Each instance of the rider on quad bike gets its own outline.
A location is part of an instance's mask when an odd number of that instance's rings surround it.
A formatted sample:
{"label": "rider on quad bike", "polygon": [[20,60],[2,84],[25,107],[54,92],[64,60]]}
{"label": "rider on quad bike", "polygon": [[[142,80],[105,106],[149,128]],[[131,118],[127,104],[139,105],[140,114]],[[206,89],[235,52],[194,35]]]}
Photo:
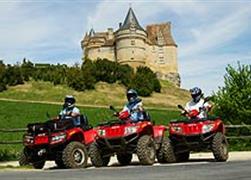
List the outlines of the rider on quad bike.
{"label": "rider on quad bike", "polygon": [[202,99],[203,95],[201,89],[196,87],[190,90],[192,98],[192,101],[188,102],[185,108],[178,104],[178,108],[182,110],[182,114],[188,118],[179,120],[174,120],[170,121],[169,128],[169,141],[167,151],[168,149],[168,162],[175,162],[188,161],[189,157],[191,151],[195,152],[208,151],[208,150],[212,151],[216,161],[226,161],[228,158],[228,144],[227,139],[225,135],[225,127],[223,121],[218,117],[213,116],[209,116],[208,113],[212,106],[207,102],[209,98]]}
{"label": "rider on quad bike", "polygon": [[185,107],[185,110],[182,111],[182,114],[187,116],[189,118],[197,118],[199,119],[208,117],[207,116],[207,112],[209,112],[212,106],[207,102],[206,103],[204,97],[203,99],[203,94],[201,89],[197,87],[193,87],[195,88],[190,89],[190,93],[191,93],[192,100],[187,103]]}
{"label": "rider on quad bike", "polygon": [[76,100],[75,99],[72,95],[67,95],[64,100],[63,109],[60,111],[59,116],[57,119],[61,120],[68,119],[73,119],[74,126],[75,124],[76,126],[80,124],[80,113],[81,115],[80,111],[75,105]]}
{"label": "rider on quad bike", "polygon": [[122,111],[118,114],[118,116],[125,115],[125,116],[128,115],[130,120],[133,122],[137,122],[141,120],[144,120],[145,111],[144,110],[142,101],[138,96],[137,92],[133,89],[129,89],[126,94],[128,102],[127,103],[124,107]]}
{"label": "rider on quad bike", "polygon": [[81,115],[79,109],[75,105],[75,98],[72,96],[66,96],[65,99],[64,106],[63,104],[64,109],[62,110],[57,118],[40,123],[33,123],[27,125],[27,132],[24,134],[23,139],[24,148],[19,160],[20,165],[24,165],[31,164],[34,168],[38,169],[42,169],[44,165],[47,160],[54,160],[58,167],[63,168],[83,168],[87,166],[87,162],[88,154],[87,150],[89,146],[94,140],[96,132],[88,123],[87,116]]}
{"label": "rider on quad bike", "polygon": [[145,116],[144,110],[142,106],[142,101],[138,98],[136,90],[131,89],[126,92],[128,102],[125,106],[121,112],[117,112],[114,107],[110,106],[111,110],[115,111],[114,115],[118,116],[118,119],[99,124],[96,128],[97,132],[97,136],[95,138],[95,142],[91,144],[89,150],[89,154],[92,164],[96,167],[107,166],[109,162],[111,156],[116,155],[118,162],[122,165],[126,165],[130,164],[133,154],[137,154],[139,160],[141,164],[146,165],[151,165],[154,163],[156,155],[156,144],[154,138],[154,130],[158,131],[158,137],[163,134],[162,132],[166,129],[162,127],[154,128],[152,123],[149,118],[149,116]]}

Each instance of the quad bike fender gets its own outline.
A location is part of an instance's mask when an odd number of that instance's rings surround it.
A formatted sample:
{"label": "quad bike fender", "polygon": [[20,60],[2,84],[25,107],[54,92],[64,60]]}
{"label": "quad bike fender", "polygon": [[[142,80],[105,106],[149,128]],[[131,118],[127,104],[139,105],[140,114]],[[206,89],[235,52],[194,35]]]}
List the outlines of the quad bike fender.
{"label": "quad bike fender", "polygon": [[66,135],[66,140],[72,142],[70,141],[74,141],[83,142],[84,140],[83,131],[79,128],[74,128],[68,131],[66,131],[67,137]]}
{"label": "quad bike fender", "polygon": [[161,143],[164,136],[165,136],[165,132],[167,132],[168,127],[163,125],[158,125],[153,127],[154,134],[154,138],[156,143]]}
{"label": "quad bike fender", "polygon": [[153,131],[153,127],[151,123],[151,122],[146,121],[141,123],[140,122],[138,132],[139,136],[143,135],[147,135],[145,134],[153,136],[154,130]]}
{"label": "quad bike fender", "polygon": [[84,141],[86,145],[88,145],[94,142],[95,140],[96,135],[97,137],[97,130],[95,129],[91,129],[84,132]]}
{"label": "quad bike fender", "polygon": [[218,119],[216,120],[215,120],[214,124],[215,122],[215,127],[214,128],[215,132],[222,132],[220,133],[225,134],[225,127],[222,121],[223,120]]}

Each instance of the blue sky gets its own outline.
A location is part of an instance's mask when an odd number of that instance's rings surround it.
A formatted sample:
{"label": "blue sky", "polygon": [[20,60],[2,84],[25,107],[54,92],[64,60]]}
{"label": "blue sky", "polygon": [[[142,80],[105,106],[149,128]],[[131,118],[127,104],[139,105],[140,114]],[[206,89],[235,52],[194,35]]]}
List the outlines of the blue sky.
{"label": "blue sky", "polygon": [[81,51],[80,42],[86,32],[92,27],[97,31],[103,31],[110,27],[117,29],[119,22],[124,21],[130,2],[141,25],[145,27],[148,24],[171,21],[172,25],[172,33],[178,45],[178,50],[179,70],[181,75],[182,87],[188,89],[194,86],[198,86],[202,88],[207,95],[216,90],[223,85],[223,76],[225,73],[225,68],[227,64],[236,65],[237,60],[244,64],[251,64],[251,1],[211,1],[203,0],[180,1],[169,0],[156,1],[158,0],[119,1],[103,0],[105,1],[63,0],[40,0],[6,1],[2,0],[0,3],[0,59],[3,59],[5,63],[15,63],[22,60],[25,57],[33,62],[46,63],[62,63],[73,64],[77,62],[81,63],[82,49]]}

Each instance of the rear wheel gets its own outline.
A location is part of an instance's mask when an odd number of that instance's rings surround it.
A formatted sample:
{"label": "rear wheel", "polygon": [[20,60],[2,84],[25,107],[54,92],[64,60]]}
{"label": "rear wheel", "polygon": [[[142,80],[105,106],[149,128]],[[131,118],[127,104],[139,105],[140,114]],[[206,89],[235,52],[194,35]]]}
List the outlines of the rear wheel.
{"label": "rear wheel", "polygon": [[142,165],[152,165],[155,161],[156,152],[155,149],[155,145],[154,141],[152,137],[148,135],[144,135],[140,137],[137,144],[137,155],[139,160]]}
{"label": "rear wheel", "polygon": [[62,156],[62,161],[64,165],[68,168],[85,168],[87,165],[88,156],[87,151],[85,145],[80,143],[81,142],[72,142],[68,144],[63,151]]}
{"label": "rear wheel", "polygon": [[226,161],[228,158],[228,150],[226,137],[220,132],[217,132],[214,137],[212,143],[212,148],[213,154],[215,158],[216,161]]}
{"label": "rear wheel", "polygon": [[129,165],[131,162],[132,158],[132,154],[124,153],[119,153],[118,155],[117,153],[117,158],[118,162],[122,165]]}
{"label": "rear wheel", "polygon": [[110,160],[110,156],[106,156],[108,157],[103,156],[99,148],[98,149],[98,145],[96,143],[92,143],[90,146],[89,151],[89,155],[92,163],[95,167],[99,167],[106,166],[108,165]]}
{"label": "rear wheel", "polygon": [[172,163],[176,162],[176,157],[174,151],[174,149],[169,138],[165,137],[164,137],[159,151],[158,152],[157,156],[158,162],[163,163]]}

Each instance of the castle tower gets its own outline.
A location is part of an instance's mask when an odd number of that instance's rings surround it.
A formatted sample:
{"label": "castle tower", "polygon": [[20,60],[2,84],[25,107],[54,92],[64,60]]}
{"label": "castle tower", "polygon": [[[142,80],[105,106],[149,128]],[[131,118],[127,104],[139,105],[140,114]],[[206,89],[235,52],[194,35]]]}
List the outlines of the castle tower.
{"label": "castle tower", "polygon": [[97,60],[95,59],[101,58],[101,59],[105,58],[111,61],[115,61],[114,42],[114,33],[112,28],[108,28],[107,32],[95,32],[93,28],[88,32],[90,33],[86,33],[85,36],[81,42],[81,46],[83,50],[83,56],[88,58],[92,60]]}
{"label": "castle tower", "polygon": [[140,26],[136,17],[131,7],[129,10],[122,26],[121,24],[119,28],[115,33],[115,46],[116,58],[117,62],[118,62],[122,64],[128,64],[133,67],[135,68],[141,65],[145,65],[146,61],[146,50],[145,43],[147,36],[147,35],[144,29]]}
{"label": "castle tower", "polygon": [[148,36],[148,42],[149,46],[147,51],[152,53],[148,53],[147,62],[148,62],[147,66],[151,67],[152,70],[157,73],[157,75],[159,79],[168,80],[172,82],[178,86],[180,86],[180,78],[178,73],[177,52],[177,45],[174,40],[171,33],[171,24],[172,23],[168,22],[167,23],[157,24],[147,25],[146,29]]}

